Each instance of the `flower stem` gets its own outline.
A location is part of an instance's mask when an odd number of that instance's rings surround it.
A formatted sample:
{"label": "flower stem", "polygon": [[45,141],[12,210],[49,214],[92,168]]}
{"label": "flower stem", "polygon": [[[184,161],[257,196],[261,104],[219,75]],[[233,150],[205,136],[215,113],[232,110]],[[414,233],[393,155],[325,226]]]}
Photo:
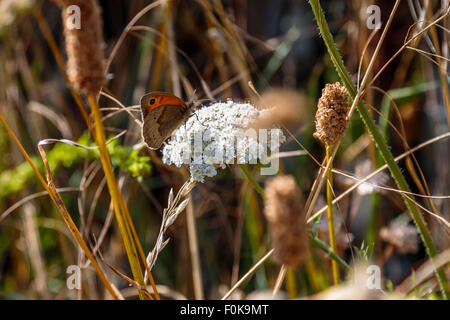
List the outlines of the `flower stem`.
{"label": "flower stem", "polygon": [[[332,165],[331,163],[327,172],[327,196],[328,218],[328,223],[329,241],[332,252],[336,254],[335,232],[334,227],[333,204],[332,205],[333,197],[333,193],[332,188],[333,182],[332,169]],[[336,286],[339,282],[339,271],[337,263],[333,258],[331,262],[332,266],[333,282]],[[332,146],[326,146],[326,152],[327,164],[330,160],[330,156],[332,151]]]}
{"label": "flower stem", "polygon": [[243,172],[246,176],[255,189],[260,195],[264,197],[264,191],[262,188],[254,178],[248,168],[247,165],[243,164],[240,164],[240,168],[241,168]]}
{"label": "flower stem", "polygon": [[295,299],[297,296],[296,276],[293,268],[289,267],[287,267],[286,280],[286,285],[290,300],[291,299]]}

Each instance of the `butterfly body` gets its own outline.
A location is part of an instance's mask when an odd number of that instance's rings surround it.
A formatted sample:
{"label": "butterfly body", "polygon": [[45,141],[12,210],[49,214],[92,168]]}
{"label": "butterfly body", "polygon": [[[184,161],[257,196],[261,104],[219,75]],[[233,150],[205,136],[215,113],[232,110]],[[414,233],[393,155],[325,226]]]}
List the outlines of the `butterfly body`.
{"label": "butterfly body", "polygon": [[179,98],[170,94],[161,92],[151,92],[141,97],[141,111],[143,124],[142,129],[142,136],[144,141],[150,149],[155,150],[160,148],[165,140],[169,138],[172,134],[180,125],[186,121],[190,114],[190,111],[186,104]]}

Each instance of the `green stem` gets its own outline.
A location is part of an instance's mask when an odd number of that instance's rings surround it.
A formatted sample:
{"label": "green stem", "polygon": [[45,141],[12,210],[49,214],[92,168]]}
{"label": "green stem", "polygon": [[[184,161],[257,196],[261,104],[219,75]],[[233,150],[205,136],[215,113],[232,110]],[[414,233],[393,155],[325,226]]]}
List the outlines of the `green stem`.
{"label": "green stem", "polygon": [[[387,165],[399,189],[406,192],[410,192],[410,189],[399,167],[395,161],[382,135],[377,128],[366,106],[361,101],[357,105],[357,109],[364,123],[372,137],[383,159]],[[318,0],[309,0],[323,39],[332,60],[341,79],[348,91],[352,99],[355,99],[357,92],[344,65],[341,57],[337,49],[329,29],[324,15]],[[429,256],[432,261],[437,254],[437,250],[430,233],[415,202],[413,197],[402,194],[403,199],[415,223],[420,234]],[[447,280],[444,269],[442,267],[435,270],[436,276],[439,282],[443,298],[447,300],[447,294],[446,290]]]}
{"label": "green stem", "polygon": [[248,169],[248,167],[244,164],[240,164],[240,167],[248,179],[250,183],[254,186],[255,189],[260,195],[264,197],[264,191],[262,188],[254,178]]}
{"label": "green stem", "polygon": [[370,214],[368,226],[366,233],[366,241],[369,248],[368,255],[371,256],[376,252],[375,241],[376,243],[377,220],[378,222],[380,203],[380,194],[376,192],[371,195],[370,202]]}
{"label": "green stem", "polygon": [[[327,189],[326,187],[328,214],[328,221],[329,241],[332,252],[336,253],[337,252],[336,248],[335,237],[334,223],[333,206],[332,202],[333,200],[333,194],[332,187],[333,183],[332,170],[332,165],[331,163],[327,172]],[[333,281],[334,285],[339,285],[339,271],[338,266],[335,260],[332,260],[332,269]],[[326,146],[326,153],[327,163],[329,163],[332,150],[332,146]]]}
{"label": "green stem", "polygon": [[324,252],[330,256],[330,258],[337,262],[342,268],[346,270],[350,270],[350,267],[345,261],[332,251],[332,249],[323,241],[316,236],[312,234],[310,234],[309,238],[313,245],[320,249]]}
{"label": "green stem", "polygon": [[298,296],[297,295],[296,276],[293,268],[289,267],[287,267],[286,280],[286,285],[288,293],[290,299],[294,299]]}

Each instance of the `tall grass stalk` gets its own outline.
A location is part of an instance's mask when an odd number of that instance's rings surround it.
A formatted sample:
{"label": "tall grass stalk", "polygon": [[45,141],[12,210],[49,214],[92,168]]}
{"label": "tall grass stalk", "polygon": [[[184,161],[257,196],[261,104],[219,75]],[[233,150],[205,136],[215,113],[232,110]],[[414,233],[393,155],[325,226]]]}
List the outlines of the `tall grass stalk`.
{"label": "tall grass stalk", "polygon": [[197,235],[195,220],[193,203],[191,194],[189,194],[189,202],[186,209],[186,220],[188,235],[189,247],[193,272],[192,271],[193,279],[194,295],[196,300],[203,300],[204,298],[202,277],[200,257]]}
{"label": "tall grass stalk", "polygon": [[[342,81],[348,90],[350,97],[354,100],[351,112],[355,105],[363,121],[389,169],[399,189],[406,192],[411,192],[407,182],[382,136],[370,115],[369,111],[364,104],[360,100],[362,93],[366,84],[367,77],[365,76],[361,86],[361,90],[357,91],[350,78],[349,74],[337,49],[330,31],[322,9],[318,0],[309,0],[324,42],[327,48],[331,58]],[[420,211],[413,198],[402,195],[404,201],[416,225],[431,260],[438,255],[437,250],[430,233],[423,219]],[[447,300],[447,278],[443,268],[436,268],[435,273],[438,280],[443,298]],[[388,22],[385,27],[381,39],[383,39],[389,27],[393,15],[391,14]],[[372,63],[370,63],[366,75],[371,72]],[[397,7],[400,1],[397,0],[394,6],[393,13]],[[374,54],[375,57],[379,49],[378,44]]]}
{"label": "tall grass stalk", "polygon": [[[329,169],[327,173],[327,189],[326,187],[328,214],[328,223],[329,241],[332,252],[336,254],[336,249],[335,234],[334,226],[333,203],[332,205],[333,197],[333,192],[332,188],[333,184],[332,168],[332,164],[330,164]],[[337,263],[334,259],[331,260],[332,266],[333,283],[336,285],[339,283],[339,271]],[[326,154],[327,162],[330,161],[330,157],[332,149],[332,146],[326,146]]]}
{"label": "tall grass stalk", "polygon": [[288,293],[290,299],[294,299],[298,296],[297,295],[296,274],[294,269],[290,267],[287,267],[286,278],[286,285]]}
{"label": "tall grass stalk", "polygon": [[[113,204],[114,210],[126,251],[133,275],[133,276],[138,284],[145,287],[144,278],[141,267],[140,268],[139,258],[130,225],[124,201],[117,184],[112,167],[110,157],[106,147],[106,142],[104,129],[100,111],[95,96],[90,95],[88,99],[94,118],[96,139],[100,152],[100,158]],[[139,293],[140,299],[145,299],[146,297],[140,289]]]}

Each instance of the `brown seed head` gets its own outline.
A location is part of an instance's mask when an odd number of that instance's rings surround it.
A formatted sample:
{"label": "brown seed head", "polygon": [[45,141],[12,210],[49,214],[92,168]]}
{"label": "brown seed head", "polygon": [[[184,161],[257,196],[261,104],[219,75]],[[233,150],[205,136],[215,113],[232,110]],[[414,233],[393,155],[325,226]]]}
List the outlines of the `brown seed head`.
{"label": "brown seed head", "polygon": [[325,145],[329,146],[333,145],[343,137],[348,122],[347,118],[347,114],[350,109],[348,92],[344,86],[341,86],[339,82],[334,83],[336,84],[326,84],[325,88],[322,91],[322,95],[318,102],[318,108],[316,114],[316,131],[314,134],[315,137],[322,141]]}
{"label": "brown seed head", "polygon": [[295,182],[295,179],[291,176],[279,176],[268,181],[265,190],[265,207],[264,211],[269,224],[272,245],[274,249],[273,260],[279,264],[283,264],[294,267],[306,260],[309,255],[309,248],[307,234],[307,228],[305,220],[303,208],[301,204],[300,191]]}
{"label": "brown seed head", "polygon": [[275,125],[282,125],[288,128],[297,128],[307,121],[307,99],[304,94],[296,90],[274,87],[276,88],[271,88],[264,91],[259,99],[254,99],[254,105],[258,106],[261,109],[265,109],[269,111],[260,116],[256,122],[251,126],[256,129],[263,128],[271,128]]}
{"label": "brown seed head", "polygon": [[[105,63],[102,49],[103,41],[101,13],[101,9],[96,0],[63,0],[62,18],[63,20],[67,57],[67,68],[66,72],[70,82],[77,91],[89,95],[94,95],[98,93],[105,81]],[[67,9],[74,4],[80,8],[80,28],[78,29],[73,27],[74,16],[75,12]]]}

